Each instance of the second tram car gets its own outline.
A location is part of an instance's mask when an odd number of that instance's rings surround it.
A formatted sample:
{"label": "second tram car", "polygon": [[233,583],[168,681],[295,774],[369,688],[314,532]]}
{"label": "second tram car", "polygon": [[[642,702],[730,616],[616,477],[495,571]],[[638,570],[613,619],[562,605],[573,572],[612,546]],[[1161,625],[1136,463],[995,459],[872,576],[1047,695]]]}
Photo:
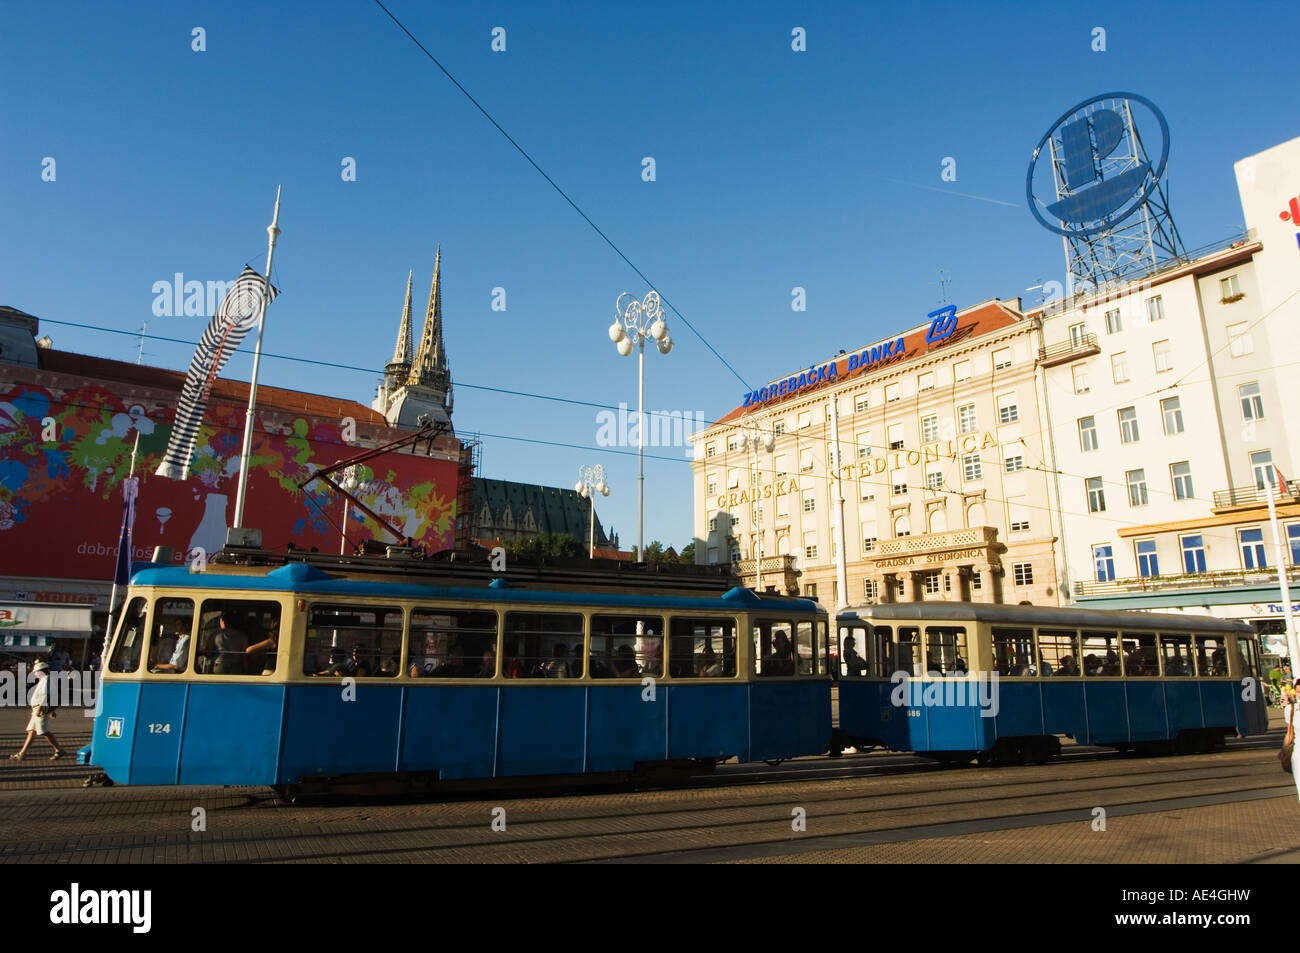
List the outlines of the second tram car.
{"label": "second tram car", "polygon": [[1210,617],[1068,608],[941,602],[876,604],[839,613],[839,729],[844,745],[878,745],[958,763],[976,757],[983,763],[1043,762],[1059,751],[1061,735],[1083,743],[1154,753],[1208,750],[1230,734],[1254,734],[1267,730],[1267,712],[1260,684],[1258,636],[1245,624]]}

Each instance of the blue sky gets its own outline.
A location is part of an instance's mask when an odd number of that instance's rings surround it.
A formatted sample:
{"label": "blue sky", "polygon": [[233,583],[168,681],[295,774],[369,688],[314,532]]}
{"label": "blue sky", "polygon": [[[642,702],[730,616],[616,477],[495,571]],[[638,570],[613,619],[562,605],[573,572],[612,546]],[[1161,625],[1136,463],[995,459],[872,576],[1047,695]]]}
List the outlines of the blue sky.
{"label": "blue sky", "polygon": [[[1243,224],[1231,163],[1300,134],[1292,44],[1300,29],[1295,3],[1199,4],[786,4],[390,3],[391,9],[752,386],[920,323],[940,302],[939,268],[949,274],[948,297],[962,307],[1064,276],[1063,248],[1023,207],[1024,176],[1032,149],[1057,115],[1095,94],[1126,89],[1154,100],[1172,127],[1168,190],[1176,222],[1189,249],[1223,238]],[[0,301],[48,319],[197,340],[206,318],[153,316],[154,281],[233,279],[246,261],[261,269],[276,185],[285,187],[274,279],[283,292],[267,314],[266,351],[375,369],[360,373],[268,359],[262,382],[368,401],[395,339],[408,268],[423,306],[437,242],[442,244],[445,332],[456,390],[456,430],[486,433],[482,475],[571,486],[581,465],[603,463],[614,493],[597,510],[629,546],[635,539],[636,458],[596,447],[597,410],[489,393],[466,385],[485,385],[613,404],[636,401],[636,361],[618,357],[606,334],[618,293],[649,289],[371,0],[317,3],[8,3],[0,43],[0,214]],[[719,417],[737,404],[746,387],[671,313],[672,355],[647,354],[647,407]],[[683,449],[657,449],[647,463],[646,535],[681,547],[691,536],[690,470]],[[134,361],[138,339],[45,323],[58,348]],[[146,361],[183,370],[193,348],[147,340]],[[592,447],[566,450],[504,439],[507,435]],[[252,358],[239,355],[226,373],[247,379]],[[943,157],[956,159],[957,181],[940,181]],[[806,288],[807,311],[791,311],[793,287]],[[506,28],[506,52],[492,52],[492,28]],[[655,157],[656,182],[642,181],[642,157]],[[791,50],[792,28],[806,29],[807,51]],[[356,182],[342,181],[342,158],[356,159]],[[191,50],[193,27],[206,30],[206,52]],[[56,159],[56,181],[41,181],[44,157]],[[1106,29],[1106,51],[1092,51],[1093,27]],[[506,312],[491,310],[495,287],[506,289]]]}

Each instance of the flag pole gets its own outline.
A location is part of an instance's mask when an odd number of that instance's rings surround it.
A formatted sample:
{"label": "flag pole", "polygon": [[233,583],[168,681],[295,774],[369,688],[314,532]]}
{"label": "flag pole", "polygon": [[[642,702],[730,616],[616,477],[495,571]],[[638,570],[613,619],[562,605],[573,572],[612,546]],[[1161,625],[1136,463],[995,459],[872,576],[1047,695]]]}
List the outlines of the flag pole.
{"label": "flag pole", "polygon": [[1300,653],[1297,649],[1297,640],[1293,616],[1288,575],[1288,568],[1274,501],[1275,488],[1286,489],[1280,470],[1275,465],[1272,469],[1273,480],[1266,483],[1265,489],[1271,526],[1273,531],[1282,602],[1285,619],[1289,660],[1294,676]]}
{"label": "flag pole", "polygon": [[[117,601],[119,585],[118,575],[115,569],[114,581],[111,589],[104,642],[100,652],[102,667],[115,626],[114,616],[117,608]],[[137,428],[135,436],[131,458],[128,480],[133,479],[137,457],[140,433]],[[119,541],[119,550],[122,545],[128,545],[128,534],[124,533]],[[127,564],[129,578],[129,567],[132,554],[128,553]],[[127,489],[124,483],[124,500]],[[83,654],[83,667],[86,660]]]}
{"label": "flag pole", "polygon": [[236,505],[233,523],[233,528],[237,529],[243,527],[243,519],[254,416],[263,334],[265,312],[268,302],[270,276],[277,239],[280,232],[278,221],[280,202],[280,187],[278,186],[272,224],[268,228],[269,241],[263,293],[259,309],[258,329],[249,394],[249,399],[241,452]]}

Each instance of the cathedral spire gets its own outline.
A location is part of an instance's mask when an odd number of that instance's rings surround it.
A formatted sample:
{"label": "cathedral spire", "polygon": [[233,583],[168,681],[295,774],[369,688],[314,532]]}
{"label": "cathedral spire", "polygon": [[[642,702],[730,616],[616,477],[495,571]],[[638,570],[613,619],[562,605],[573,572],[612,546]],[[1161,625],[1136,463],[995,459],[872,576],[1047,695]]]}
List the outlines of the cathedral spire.
{"label": "cathedral spire", "polygon": [[443,353],[440,280],[440,244],[436,250],[435,265],[420,345],[415,355],[409,382],[413,384],[426,384],[441,383],[439,378],[446,368],[445,357]]}
{"label": "cathedral spire", "polygon": [[413,358],[412,319],[412,287],[413,271],[409,271],[408,276],[408,282],[406,290],[405,303],[396,345],[391,364],[396,365],[403,365],[410,368]]}

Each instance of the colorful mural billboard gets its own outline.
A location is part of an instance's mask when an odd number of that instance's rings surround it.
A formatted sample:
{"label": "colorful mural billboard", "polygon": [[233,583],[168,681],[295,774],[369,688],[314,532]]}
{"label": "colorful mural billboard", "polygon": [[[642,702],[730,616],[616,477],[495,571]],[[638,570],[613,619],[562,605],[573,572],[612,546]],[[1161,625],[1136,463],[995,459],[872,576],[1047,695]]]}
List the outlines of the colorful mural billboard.
{"label": "colorful mural billboard", "polygon": [[[130,473],[133,444],[140,435],[134,473],[140,480],[133,558],[148,559],[156,545],[171,546],[179,563],[197,548],[210,556],[222,548],[233,516],[245,407],[216,399],[208,407],[187,481],[175,481],[154,475],[170,436],[174,402],[120,396],[117,389],[140,395],[139,388],[60,377],[67,387],[21,380],[25,370],[7,366],[0,378],[0,575],[112,580],[122,516],[122,482]],[[338,525],[344,519],[344,498],[317,482],[300,491],[298,484],[317,470],[359,452],[342,440],[342,421],[266,409],[256,414],[244,525],[262,530],[264,548],[283,551],[290,543],[299,548],[338,552],[342,540],[321,509]],[[453,547],[457,486],[457,461],[389,452],[358,467],[357,497],[430,552]],[[355,507],[348,508],[348,536],[351,541],[392,539]],[[395,439],[400,432],[371,426],[369,436],[381,441]]]}

